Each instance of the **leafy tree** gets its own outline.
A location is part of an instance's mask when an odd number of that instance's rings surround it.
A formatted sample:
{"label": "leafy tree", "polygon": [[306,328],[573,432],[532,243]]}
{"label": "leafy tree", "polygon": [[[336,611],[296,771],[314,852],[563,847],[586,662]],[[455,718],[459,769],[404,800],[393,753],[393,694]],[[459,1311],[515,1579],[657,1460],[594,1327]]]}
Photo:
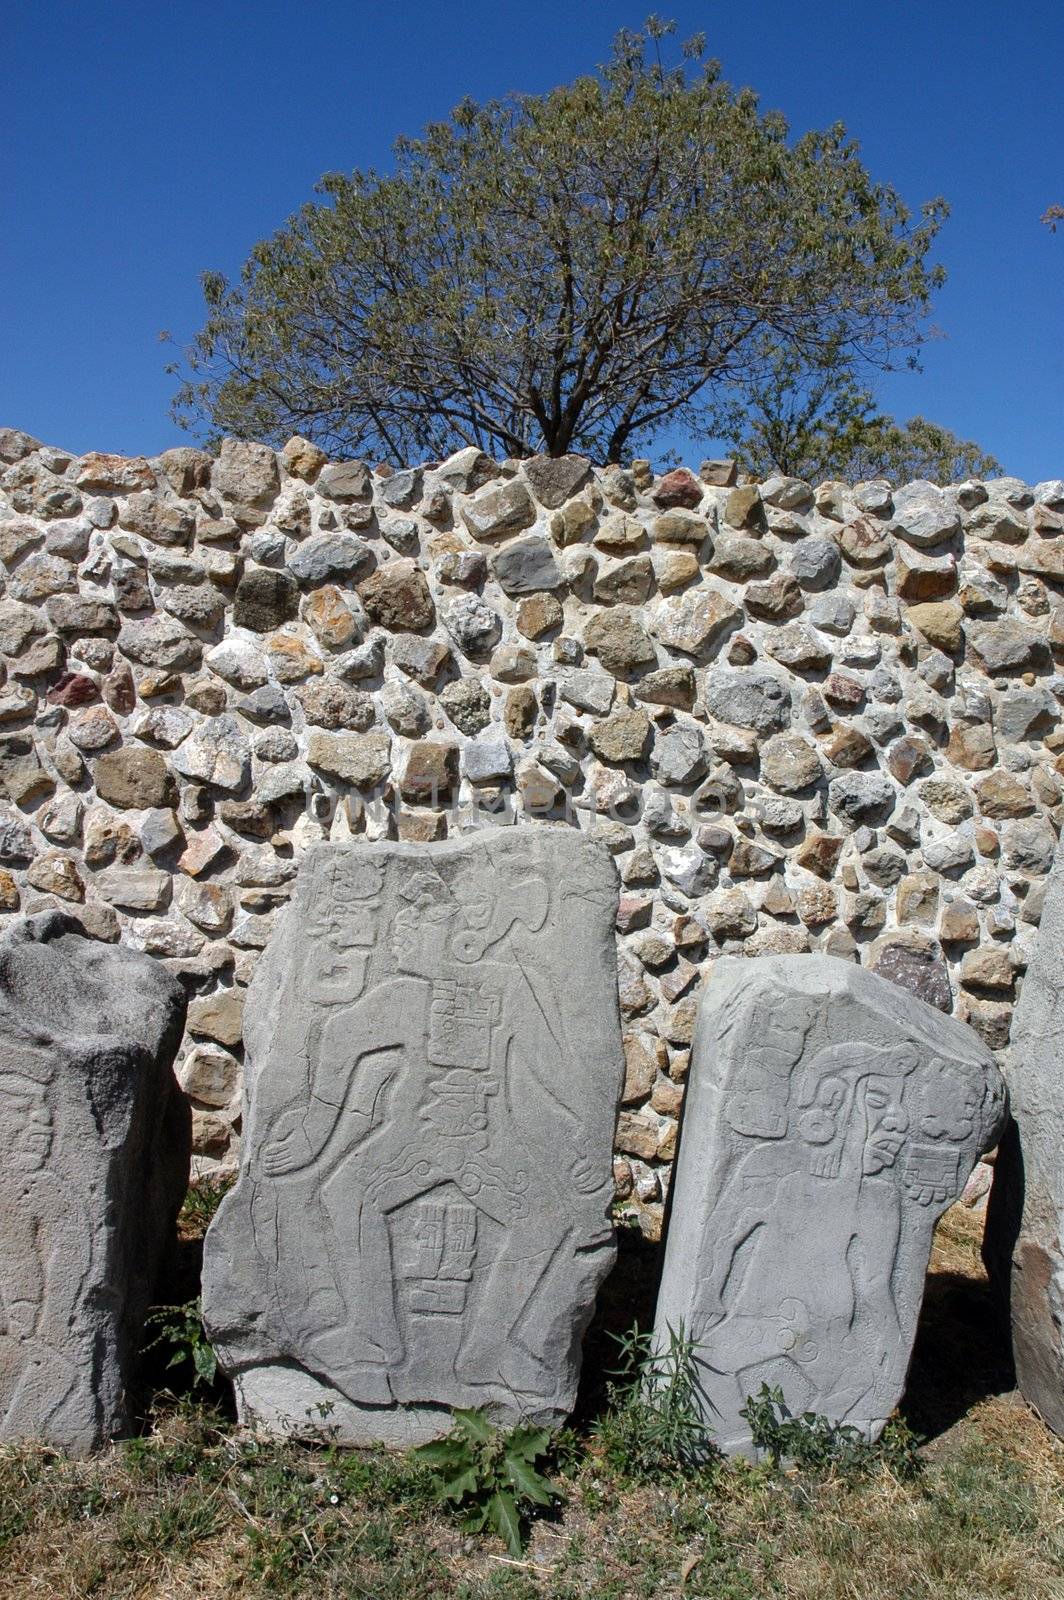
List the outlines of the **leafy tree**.
{"label": "leafy tree", "polygon": [[496,453],[583,451],[599,460],[616,461],[647,444],[665,421],[703,436],[722,384],[756,377],[767,339],[812,371],[829,351],[844,351],[857,365],[885,365],[920,343],[932,292],[944,274],[927,259],[947,207],[934,200],[915,219],[892,187],[873,183],[841,123],[791,139],[783,116],[761,110],[753,92],[728,86],[696,37],[670,65],[661,51],[674,26],[652,17],[641,31],[621,31],[604,67],[542,96],[518,95],[480,105],[468,100],[418,138],[397,141],[393,173],[327,174],[311,200],[272,237],[256,244],[236,284],[213,272],[203,277],[208,319],[192,345],[174,413],[188,425],[279,441],[298,430],[329,450],[406,458],[438,456],[469,442]]}
{"label": "leafy tree", "polygon": [[856,482],[882,476],[898,484],[921,478],[944,484],[1001,473],[1001,464],[973,442],[960,439],[948,429],[917,415],[903,424],[877,410],[872,393],[858,381],[851,362],[839,352],[826,352],[823,366],[812,372],[790,353],[777,351],[762,376],[741,388],[732,402],[717,413],[716,432],[733,449],[743,469],[761,476],[777,471],[815,482],[833,478]]}

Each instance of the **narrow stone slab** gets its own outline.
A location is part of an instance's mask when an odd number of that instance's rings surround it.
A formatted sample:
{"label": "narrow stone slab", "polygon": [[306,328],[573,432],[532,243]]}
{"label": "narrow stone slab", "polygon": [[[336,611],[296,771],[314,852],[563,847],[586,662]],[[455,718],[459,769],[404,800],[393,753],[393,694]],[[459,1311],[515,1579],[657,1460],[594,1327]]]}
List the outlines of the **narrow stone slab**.
{"label": "narrow stone slab", "polygon": [[127,1390],[134,1375],[143,1321],[155,1287],[155,1276],[188,1184],[191,1115],[171,1069],[186,1015],[184,993],[178,981],[148,956],[88,939],[72,917],[50,911],[15,923],[0,941],[0,1347],[0,1438],[39,1440],[77,1452],[99,1447],[128,1427]]}
{"label": "narrow stone slab", "polygon": [[1004,1088],[992,1056],[974,1032],[872,973],[830,957],[798,955],[718,961],[702,1001],[694,1039],[656,1326],[659,1339],[681,1326],[697,1342],[705,1419],[721,1449],[751,1454],[750,1431],[739,1411],[764,1383],[781,1388],[791,1413],[816,1412],[876,1437],[900,1399],[909,1363],[935,1222],[960,1193],[978,1156],[996,1140],[1004,1117]]}
{"label": "narrow stone slab", "polygon": [[488,1405],[501,1421],[527,1414],[550,1424],[565,1417],[575,1398],[581,1338],[614,1249],[609,1220],[612,1138],[623,1077],[613,927],[617,902],[616,869],[602,845],[562,831],[511,828],[435,845],[319,845],[304,857],[295,892],[251,984],[245,1012],[249,1099],[240,1179],[212,1223],[205,1250],[204,1311],[221,1364],[233,1377],[243,1418],[276,1430],[334,1427],[345,1442],[415,1443],[449,1431],[449,1408]]}
{"label": "narrow stone slab", "polygon": [[984,1253],[987,1267],[1009,1313],[1017,1380],[1022,1393],[1054,1431],[1064,1437],[1064,1043],[1064,847],[1059,848],[1048,885],[1034,953],[1027,970],[1013,1023],[1009,1083],[1012,1122],[998,1154],[989,1207]]}

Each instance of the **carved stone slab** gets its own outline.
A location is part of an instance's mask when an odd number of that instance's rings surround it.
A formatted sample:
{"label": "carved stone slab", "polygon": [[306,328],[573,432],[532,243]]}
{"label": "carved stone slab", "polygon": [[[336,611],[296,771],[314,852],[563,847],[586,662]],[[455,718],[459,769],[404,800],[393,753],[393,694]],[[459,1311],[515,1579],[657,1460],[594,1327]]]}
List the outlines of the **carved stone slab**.
{"label": "carved stone slab", "polygon": [[234,1378],[242,1417],[279,1430],[329,1425],[347,1442],[415,1443],[449,1430],[449,1407],[490,1405],[501,1420],[527,1414],[549,1423],[563,1418],[574,1400],[581,1341],[599,1283],[613,1261],[611,1148],[623,1072],[615,960],[616,872],[605,848],[568,831],[511,827],[441,844],[318,845],[305,856],[293,896],[251,985],[245,1013],[249,1067],[244,1150],[239,1182],[223,1203],[205,1242],[204,1314],[222,1365]]}
{"label": "carved stone slab", "polygon": [[1064,846],[1058,852],[1047,890],[1034,953],[1027,970],[1013,1024],[1009,1076],[1010,1107],[1013,1119],[998,1156],[988,1216],[985,1256],[993,1280],[1008,1302],[1017,1379],[1021,1391],[1054,1431],[1064,1436]]}
{"label": "carved stone slab", "polygon": [[50,911],[15,923],[0,941],[0,1394],[0,1438],[36,1438],[77,1452],[98,1447],[128,1426],[127,1395],[157,1269],[188,1184],[191,1115],[171,1069],[184,1024],[185,1000],[181,984],[150,957],[87,939],[74,918]]}
{"label": "carved stone slab", "polygon": [[973,1031],[877,976],[831,957],[797,955],[719,960],[703,995],[693,1046],[657,1319],[658,1338],[681,1325],[697,1341],[705,1418],[722,1450],[751,1453],[750,1433],[739,1409],[764,1383],[781,1388],[792,1414],[814,1411],[875,1437],[900,1399],[912,1348],[935,1221],[961,1192],[978,1155],[995,1141],[1004,1116],[1004,1089],[993,1058]]}

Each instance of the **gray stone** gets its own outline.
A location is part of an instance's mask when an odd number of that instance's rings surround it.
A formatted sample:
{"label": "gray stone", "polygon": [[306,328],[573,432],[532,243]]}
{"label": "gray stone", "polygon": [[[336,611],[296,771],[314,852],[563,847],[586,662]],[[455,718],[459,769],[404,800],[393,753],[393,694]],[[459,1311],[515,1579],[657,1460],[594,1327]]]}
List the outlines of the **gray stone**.
{"label": "gray stone", "polygon": [[510,543],[492,559],[492,573],[507,596],[519,596],[553,590],[562,586],[564,581],[547,541],[542,536],[531,536]]}
{"label": "gray stone", "polygon": [[381,535],[393,549],[405,556],[417,556],[420,552],[420,531],[418,523],[414,519],[391,517],[383,520],[380,525]]}
{"label": "gray stone", "polygon": [[703,1412],[718,1447],[750,1456],[756,1452],[741,1407],[765,1384],[781,1388],[790,1413],[816,1412],[874,1439],[901,1397],[914,1339],[935,1223],[960,1194],[979,1154],[994,1144],[1004,1120],[1004,1088],[992,1055],[975,1033],[848,962],[815,955],[782,955],[748,961],[725,957],[717,963],[702,1000],[690,1065],[668,1243],[656,1319],[658,1341],[682,1325],[696,1342]]}
{"label": "gray stone", "polygon": [[371,478],[369,470],[365,463],[357,459],[352,461],[331,463],[322,468],[316,480],[316,487],[320,493],[332,499],[342,501],[365,498],[371,493]]}
{"label": "gray stone", "polygon": [[590,475],[590,464],[587,459],[574,455],[555,457],[540,455],[523,462],[523,472],[539,502],[550,511],[558,509],[584,486]]}
{"label": "gray stone", "polygon": [[304,587],[315,587],[335,578],[352,578],[364,576],[375,565],[372,551],[366,543],[350,534],[335,532],[329,532],[312,536],[299,544],[288,561],[288,569]]}
{"label": "gray stone", "polygon": [[231,792],[238,792],[246,786],[250,777],[251,759],[248,740],[236,717],[228,713],[205,720],[171,757],[173,768],[183,776],[209,783]]}
{"label": "gray stone", "polygon": [[463,507],[462,514],[467,527],[474,537],[485,540],[509,536],[530,526],[536,519],[535,509],[526,489],[520,481],[514,480],[497,487],[487,489]]}
{"label": "gray stone", "polygon": [[656,741],[651,760],[652,767],[660,782],[667,785],[685,785],[697,781],[706,771],[707,762],[700,730],[694,725],[677,725],[660,734]]}
{"label": "gray stone", "polygon": [[392,509],[409,509],[421,499],[423,476],[421,468],[412,468],[396,472],[385,478],[380,479],[377,484],[377,493],[382,503]]}
{"label": "gray stone", "polygon": [[1028,670],[1045,670],[1051,665],[1051,653],[1046,639],[1028,624],[1018,619],[1010,617],[994,622],[989,622],[970,626],[968,634],[968,644],[976,663],[990,676],[1019,674]]}
{"label": "gray stone", "polygon": [[848,771],[831,780],[829,787],[829,808],[852,827],[864,824],[874,826],[885,822],[897,801],[897,792],[888,775],[875,771],[868,772]]}
{"label": "gray stone", "polygon": [[895,492],[893,503],[894,519],[891,526],[892,532],[908,543],[919,548],[937,545],[960,531],[960,519],[955,506],[945,492],[928,482],[917,480]]}
{"label": "gray stone", "polygon": [[78,1452],[101,1447],[131,1424],[129,1405],[144,1318],[187,1184],[190,1146],[189,1114],[171,1069],[186,1013],[182,985],[151,958],[85,938],[75,919],[52,911],[17,922],[0,942],[0,1220],[4,1242],[0,1274],[0,1438],[31,1439]]}
{"label": "gray stone", "polygon": [[477,446],[469,446],[448,457],[436,470],[436,477],[444,486],[464,494],[474,492],[495,476],[498,470],[493,462]]}
{"label": "gray stone", "polygon": [[610,710],[616,690],[616,681],[610,674],[593,669],[570,671],[560,683],[560,693],[563,700],[580,710],[585,710],[602,717]]}
{"label": "gray stone", "polygon": [[[387,720],[397,733],[410,738],[417,737],[426,732],[431,724],[431,715],[426,698],[410,685],[400,680],[393,680],[384,684],[380,696],[380,702]],[[372,701],[370,707],[372,722]]]}
{"label": "gray stone", "polygon": [[242,1419],[281,1433],[319,1428],[323,1412],[341,1442],[411,1444],[449,1431],[451,1406],[487,1405],[498,1420],[560,1421],[575,1400],[580,1339],[614,1252],[609,1224],[612,1134],[623,1078],[615,957],[616,871],[605,847],[571,833],[524,828],[483,831],[455,843],[313,847],[304,857],[296,887],[251,985],[243,1023],[251,1078],[240,1177],[209,1230],[204,1263],[204,1319],[222,1365],[233,1377]]}
{"label": "gray stone", "polygon": [[284,693],[277,684],[267,683],[256,689],[238,703],[237,710],[244,716],[255,722],[267,723],[288,721],[290,717],[289,709]]}
{"label": "gray stone", "polygon": [[1064,846],[1056,858],[1044,900],[1040,924],[1011,1031],[1009,1089],[1013,1121],[997,1156],[984,1251],[991,1277],[1009,1312],[1018,1387],[1053,1431],[1064,1436],[1064,1088],[1059,1043],[1064,1023]]}
{"label": "gray stone", "polygon": [[796,547],[790,561],[791,570],[804,589],[815,591],[828,588],[838,580],[841,569],[841,557],[836,543],[832,540],[811,538],[800,542]]}
{"label": "gray stone", "polygon": [[199,641],[188,634],[176,620],[160,614],[145,620],[124,622],[118,636],[118,648],[127,658],[142,664],[170,669],[183,669],[197,666],[203,649]]}
{"label": "gray stone", "polygon": [[491,710],[491,696],[479,678],[467,677],[457,679],[445,686],[439,697],[440,704],[450,719],[461,732],[472,737],[489,723]]}
{"label": "gray stone", "polygon": [[441,604],[440,610],[444,625],[455,643],[463,653],[471,656],[485,653],[500,639],[503,626],[498,614],[476,594],[463,594]]}
{"label": "gray stone", "polygon": [[512,756],[506,740],[501,731],[493,736],[471,742],[463,747],[461,753],[461,773],[475,784],[493,783],[507,780],[512,775]]}
{"label": "gray stone", "polygon": [[720,721],[749,729],[761,734],[768,734],[780,731],[789,725],[791,717],[791,693],[786,684],[773,674],[753,669],[724,670],[713,667],[706,674],[705,699],[707,710]]}

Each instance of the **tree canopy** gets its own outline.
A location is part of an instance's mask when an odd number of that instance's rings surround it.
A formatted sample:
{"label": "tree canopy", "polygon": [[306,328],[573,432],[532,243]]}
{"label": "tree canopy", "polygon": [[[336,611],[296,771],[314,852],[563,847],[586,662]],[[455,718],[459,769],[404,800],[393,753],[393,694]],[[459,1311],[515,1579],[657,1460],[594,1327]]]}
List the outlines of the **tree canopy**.
{"label": "tree canopy", "polygon": [[755,93],[729,86],[697,37],[664,61],[671,25],[652,17],[641,31],[621,31],[604,66],[548,93],[459,105],[448,119],[396,144],[394,171],[325,175],[312,200],[251,252],[237,283],[205,273],[206,322],[190,350],[174,413],[189,426],[278,441],[298,431],[332,452],[410,459],[436,457],[469,443],[496,454],[581,451],[600,461],[618,461],[647,445],[664,424],[705,438],[728,386],[756,384],[783,357],[811,375],[841,356],[864,371],[914,357],[942,271],[928,257],[947,207],[934,199],[914,217],[892,186],[873,182],[841,123],[793,138],[782,114],[762,111]]}
{"label": "tree canopy", "polygon": [[1001,464],[972,441],[963,440],[944,427],[917,415],[903,424],[878,410],[872,392],[860,383],[850,361],[828,357],[817,371],[809,372],[798,360],[778,353],[758,379],[742,387],[729,406],[721,408],[718,433],[734,451],[742,469],[762,477],[778,471],[813,482],[834,479],[861,481],[883,476],[898,485],[921,477],[940,484],[1001,474]]}

